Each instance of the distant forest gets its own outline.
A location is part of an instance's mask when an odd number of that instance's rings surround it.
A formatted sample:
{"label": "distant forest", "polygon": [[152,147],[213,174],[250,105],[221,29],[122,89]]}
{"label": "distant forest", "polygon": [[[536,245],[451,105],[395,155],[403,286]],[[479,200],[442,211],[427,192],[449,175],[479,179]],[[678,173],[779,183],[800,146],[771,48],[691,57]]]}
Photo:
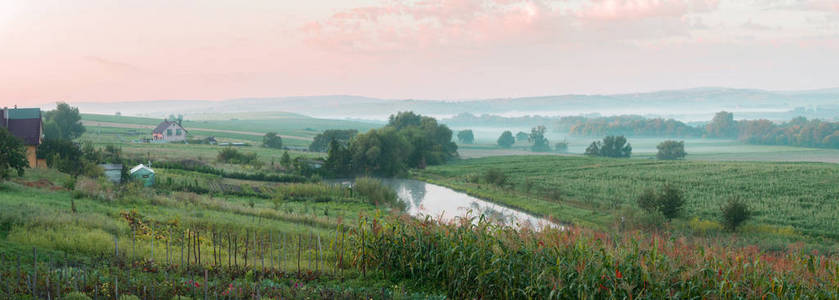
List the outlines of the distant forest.
{"label": "distant forest", "polygon": [[602,136],[615,135],[661,137],[697,137],[731,139],[736,139],[751,144],[800,146],[804,147],[839,148],[839,122],[830,122],[816,119],[810,120],[803,117],[799,117],[787,122],[778,123],[763,119],[755,120],[734,120],[733,113],[723,111],[716,114],[712,121],[703,127],[695,127],[673,119],[647,118],[636,116],[623,116],[588,118],[584,117],[562,117],[556,123],[556,129],[560,131],[567,131],[569,135],[586,136]]}

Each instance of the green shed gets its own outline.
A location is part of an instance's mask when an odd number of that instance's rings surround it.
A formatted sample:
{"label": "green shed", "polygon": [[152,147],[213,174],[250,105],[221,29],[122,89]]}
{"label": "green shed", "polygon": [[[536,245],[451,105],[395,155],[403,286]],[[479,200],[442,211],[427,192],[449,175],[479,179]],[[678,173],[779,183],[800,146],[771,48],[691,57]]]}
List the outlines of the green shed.
{"label": "green shed", "polygon": [[138,180],[142,181],[145,187],[151,187],[154,183],[154,170],[142,164],[140,164],[130,169],[129,173],[132,180]]}

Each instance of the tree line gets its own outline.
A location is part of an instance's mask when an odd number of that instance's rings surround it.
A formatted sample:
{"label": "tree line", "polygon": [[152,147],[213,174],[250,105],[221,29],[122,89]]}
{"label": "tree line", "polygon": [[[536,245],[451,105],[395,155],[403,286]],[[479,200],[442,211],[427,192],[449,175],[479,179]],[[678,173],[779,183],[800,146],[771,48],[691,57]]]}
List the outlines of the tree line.
{"label": "tree line", "polygon": [[393,176],[404,173],[411,168],[424,168],[429,165],[436,165],[441,164],[457,156],[457,145],[452,141],[453,133],[447,126],[440,124],[434,118],[416,114],[409,111],[390,116],[388,124],[384,127],[356,135],[345,142],[337,138],[330,140],[328,148],[328,156],[323,168],[333,176],[375,175],[380,176]]}

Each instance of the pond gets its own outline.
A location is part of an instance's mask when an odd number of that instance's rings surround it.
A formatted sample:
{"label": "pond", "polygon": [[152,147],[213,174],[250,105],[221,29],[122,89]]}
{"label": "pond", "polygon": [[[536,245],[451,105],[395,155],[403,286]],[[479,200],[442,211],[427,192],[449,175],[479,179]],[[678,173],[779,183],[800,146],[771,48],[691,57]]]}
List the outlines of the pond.
{"label": "pond", "polygon": [[[475,217],[483,216],[490,221],[501,223],[519,228],[523,227],[540,228],[544,226],[558,226],[545,219],[538,217],[510,208],[489,202],[449,188],[417,180],[407,179],[386,178],[381,180],[383,184],[392,188],[397,194],[400,200],[407,204],[406,212],[415,217],[422,218],[427,216],[443,222],[449,222],[466,216]],[[344,184],[351,184],[351,180],[340,180],[332,182]]]}

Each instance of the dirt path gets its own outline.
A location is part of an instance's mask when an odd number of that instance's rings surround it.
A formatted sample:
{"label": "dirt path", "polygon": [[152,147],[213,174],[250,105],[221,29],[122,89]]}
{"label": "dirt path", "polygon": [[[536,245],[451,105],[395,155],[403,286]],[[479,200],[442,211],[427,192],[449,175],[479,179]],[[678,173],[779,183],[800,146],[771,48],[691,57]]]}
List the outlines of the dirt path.
{"label": "dirt path", "polygon": [[[152,129],[156,127],[152,125],[132,124],[118,123],[109,122],[88,121],[82,120],[82,124],[86,126],[111,127],[121,128],[142,129]],[[190,128],[186,130],[203,131],[238,134],[259,136],[263,136],[265,133],[254,132],[246,131],[224,130],[219,129],[199,128]],[[278,135],[285,139],[290,139],[306,141],[312,141],[312,138],[296,136],[282,135]]]}

